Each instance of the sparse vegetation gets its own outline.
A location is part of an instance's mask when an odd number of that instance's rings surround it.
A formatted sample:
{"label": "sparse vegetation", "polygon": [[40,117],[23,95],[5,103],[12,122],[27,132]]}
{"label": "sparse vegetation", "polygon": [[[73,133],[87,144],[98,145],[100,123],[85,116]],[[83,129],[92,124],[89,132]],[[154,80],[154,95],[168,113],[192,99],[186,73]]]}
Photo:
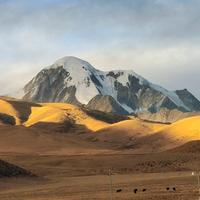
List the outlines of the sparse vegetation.
{"label": "sparse vegetation", "polygon": [[31,172],[17,166],[9,163],[2,160],[0,160],[0,177],[11,177],[26,176],[36,176],[31,173]]}
{"label": "sparse vegetation", "polygon": [[90,116],[95,118],[96,119],[106,122],[111,124],[116,123],[121,121],[131,119],[128,116],[115,114],[111,113],[107,113],[100,111],[94,110],[90,110],[84,107],[81,108]]}
{"label": "sparse vegetation", "polygon": [[15,118],[12,116],[2,113],[0,113],[0,122],[5,123],[3,124],[15,125],[16,121],[15,123]]}

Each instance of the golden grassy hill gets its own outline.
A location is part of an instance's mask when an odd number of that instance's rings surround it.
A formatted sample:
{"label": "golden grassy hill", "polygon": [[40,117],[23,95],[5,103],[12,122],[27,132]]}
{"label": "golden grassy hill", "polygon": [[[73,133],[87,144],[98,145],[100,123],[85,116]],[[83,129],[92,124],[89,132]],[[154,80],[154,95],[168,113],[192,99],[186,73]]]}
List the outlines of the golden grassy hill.
{"label": "golden grassy hill", "polygon": [[154,152],[163,151],[175,148],[188,142],[195,140],[200,140],[200,116],[196,116],[194,117],[186,118],[176,122],[172,124],[162,128],[159,130],[148,136],[144,137],[141,138],[134,143],[134,144],[141,153],[145,148],[147,153],[148,152]]}
{"label": "golden grassy hill", "polygon": [[159,134],[165,134],[171,139],[182,142],[187,142],[191,140],[199,140],[200,138],[200,116],[193,116],[195,117],[191,117],[180,120],[172,124],[159,132]]}
{"label": "golden grassy hill", "polygon": [[[25,102],[20,100],[15,99],[6,97],[1,97],[0,100],[0,114],[12,117],[14,117],[15,123],[17,125],[24,125],[28,127],[31,126],[35,125],[38,123],[44,122],[49,123],[47,122],[56,123],[62,123],[66,121],[70,121],[84,126],[88,129],[92,131],[96,131],[97,130],[105,127],[109,125],[109,123],[99,120],[94,117],[90,116],[80,108],[76,106],[70,104],[62,103],[55,103],[37,104],[29,102]],[[2,122],[4,120],[0,120],[2,124]]]}
{"label": "golden grassy hill", "polygon": [[163,151],[177,147],[187,142],[195,140],[200,140],[200,116],[196,116],[194,117],[186,118],[170,125],[165,124],[153,123],[141,120],[137,118],[130,120],[124,121],[114,124],[102,129],[97,131],[95,136],[91,139],[94,141],[97,140],[97,143],[105,143],[106,147],[110,146],[114,148],[123,149],[127,149],[131,150],[136,153],[140,153],[155,152]]}
{"label": "golden grassy hill", "polygon": [[[57,134],[58,132],[67,133],[73,133],[68,136],[71,137],[75,137],[72,143],[74,144],[73,149],[77,149],[79,144],[74,141],[84,141],[84,147],[97,145],[101,149],[119,149],[132,150],[133,152],[140,153],[164,151],[181,145],[187,142],[200,139],[200,116],[186,118],[170,125],[150,122],[133,117],[126,121],[127,118],[99,112],[95,111],[91,111],[77,106],[65,103],[49,103],[37,104],[10,98],[0,98],[0,124],[4,124],[5,127],[1,126],[0,133],[0,146],[2,145],[0,151],[7,151],[11,147],[12,152],[17,148],[22,149],[18,152],[23,152],[22,147],[26,152],[30,148],[31,150],[31,145],[38,141],[37,149],[42,150],[47,144],[49,153],[51,147],[55,151],[62,151],[66,144],[70,147],[70,143],[64,143],[60,142],[61,134]],[[6,124],[13,124],[13,119],[16,125],[12,128],[5,125]],[[75,135],[74,133],[88,133],[83,136],[78,134]],[[6,140],[6,132],[9,137]],[[45,143],[44,142],[49,140],[53,141]],[[33,145],[31,153],[35,147]],[[53,134],[57,135],[55,139]],[[57,141],[55,146],[55,140]],[[25,140],[23,144],[21,143]]]}
{"label": "golden grassy hill", "polygon": [[93,140],[95,140],[95,139],[100,142],[104,142],[109,145],[114,146],[118,148],[131,148],[133,143],[139,139],[150,135],[154,134],[154,132],[162,129],[163,128],[168,126],[169,125],[158,123],[153,123],[149,122],[136,118],[132,118],[132,119],[119,122],[111,125],[105,128],[101,129],[96,132],[95,132]]}
{"label": "golden grassy hill", "polygon": [[[0,126],[0,155],[9,154],[14,154],[21,155],[25,154],[30,155],[63,155],[86,154],[95,154],[103,150],[97,147],[93,144],[83,140],[76,135],[70,134],[63,134],[53,131],[49,131],[50,129],[45,130],[32,127],[28,128],[20,125],[18,126]],[[51,126],[51,123],[47,123],[45,127]]]}
{"label": "golden grassy hill", "polygon": [[37,123],[42,122],[46,122],[61,123],[69,120],[77,124],[85,126],[88,130],[95,131],[102,128],[106,127],[110,124],[105,122],[104,122],[89,116],[80,108],[76,106],[70,104],[64,103],[46,103],[41,105],[43,106],[41,107],[32,107],[31,112],[31,113],[28,119],[25,123],[25,126],[31,126]]}
{"label": "golden grassy hill", "polygon": [[38,107],[41,105],[33,103],[21,101],[16,99],[5,97],[1,97],[0,100],[0,113],[5,114],[9,116],[15,117],[14,118],[15,120],[15,124],[18,125],[26,121],[28,118],[31,112],[31,107]]}
{"label": "golden grassy hill", "polygon": [[[95,144],[91,144],[83,140],[74,134],[70,134],[76,132],[76,128],[82,125],[82,131],[89,131],[94,130],[110,125],[107,123],[96,119],[87,115],[82,109],[72,105],[63,103],[57,103],[37,104],[10,98],[0,98],[0,124],[5,125],[0,127],[0,154],[5,154],[57,154],[55,155],[66,154],[70,155],[75,154],[83,154],[81,153],[92,154],[102,149],[95,148]],[[65,132],[69,127],[71,125],[65,122],[72,121],[76,125],[70,133],[68,134],[61,134],[61,132]],[[11,125],[18,125],[16,126],[10,126],[9,123],[4,123],[14,118],[14,123]]]}
{"label": "golden grassy hill", "polygon": [[15,108],[8,102],[4,100],[0,99],[0,112],[4,114],[6,114],[10,116],[13,116],[15,119],[17,125],[20,124],[19,114]]}

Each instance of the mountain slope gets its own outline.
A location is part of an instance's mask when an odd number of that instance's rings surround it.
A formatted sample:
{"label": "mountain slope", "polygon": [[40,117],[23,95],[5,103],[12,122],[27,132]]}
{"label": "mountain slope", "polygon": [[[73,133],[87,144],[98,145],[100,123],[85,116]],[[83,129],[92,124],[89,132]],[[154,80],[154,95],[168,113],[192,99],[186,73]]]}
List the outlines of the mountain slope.
{"label": "mountain slope", "polygon": [[11,124],[15,124],[18,125],[26,121],[28,118],[31,112],[31,107],[40,107],[40,105],[38,104],[33,103],[29,102],[22,101],[17,99],[13,99],[5,97],[0,97],[0,113],[5,116],[6,115],[11,117],[9,118],[15,118],[11,121],[15,121]]}
{"label": "mountain slope", "polygon": [[[29,102],[22,101],[17,99],[9,99],[2,97],[0,99],[0,124],[5,125],[3,124],[18,125],[23,125],[27,127],[35,125],[39,123],[46,123],[63,124],[67,125],[74,124],[80,125],[91,131],[95,131],[99,129],[103,128],[107,126],[111,123],[114,123],[117,119],[119,121],[127,118],[113,115],[111,116],[105,116],[109,114],[103,113],[99,113],[95,115],[95,112],[92,116],[88,110],[74,105],[63,103],[51,103],[37,104]],[[108,118],[116,119],[113,122]]]}
{"label": "mountain slope", "polygon": [[193,116],[195,117],[191,117],[180,120],[160,130],[149,136],[137,141],[138,147],[142,148],[142,144],[146,144],[146,146],[148,146],[149,151],[162,151],[172,149],[191,141],[196,140],[200,140],[200,125],[199,127],[200,120],[200,116]]}
{"label": "mountain slope", "polygon": [[69,132],[65,132],[63,133],[54,129],[54,125],[59,125],[54,123],[46,123],[41,124],[42,128],[39,126],[33,125],[32,127],[16,126],[0,126],[0,153],[3,155],[15,154],[16,155],[61,155],[86,154],[94,154],[103,150],[95,146],[95,144],[89,142],[82,139],[75,133],[75,129]]}
{"label": "mountain slope", "polygon": [[200,112],[183,112],[179,110],[175,109],[169,109],[163,108],[158,111],[159,112],[154,113],[148,112],[137,113],[137,116],[142,119],[156,122],[167,123],[173,123],[179,120],[189,117],[193,116],[197,116],[200,115]]}
{"label": "mountain slope", "polygon": [[182,90],[177,90],[175,91],[176,93],[186,106],[192,111],[199,111],[200,109],[200,102],[186,89]]}
{"label": "mountain slope", "polygon": [[195,140],[188,142],[180,146],[170,150],[167,152],[179,153],[183,154],[184,153],[195,153],[199,154],[200,152],[200,140]]}
{"label": "mountain slope", "polygon": [[159,134],[166,135],[170,138],[176,140],[180,142],[187,142],[191,140],[199,140],[200,138],[200,124],[199,126],[200,120],[200,116],[193,116],[195,117],[191,117],[180,120],[172,124],[168,127],[160,131]]}
{"label": "mountain slope", "polygon": [[95,133],[95,138],[99,141],[107,143],[107,144],[122,148],[135,148],[132,144],[140,138],[142,138],[148,136],[161,129],[168,126],[169,125],[158,123],[153,123],[141,120],[137,118],[132,118],[134,119],[122,121],[111,125],[105,128],[101,129],[96,132]]}
{"label": "mountain slope", "polygon": [[102,129],[98,130],[91,140],[98,142],[96,143],[100,145],[104,145],[108,148],[112,148],[120,150],[125,150],[126,149],[132,152],[137,153],[148,153],[153,152],[153,153],[167,150],[172,149],[191,141],[196,140],[200,140],[200,125],[199,127],[200,120],[200,116],[196,116],[194,117],[186,118],[170,125],[165,124],[155,123],[144,121],[137,118],[130,120],[119,122]]}
{"label": "mountain slope", "polygon": [[[5,154],[13,153],[20,154],[54,154],[58,155],[65,154],[96,154],[100,152],[125,152],[130,151],[134,153],[146,153],[163,151],[177,147],[187,142],[194,140],[200,140],[200,116],[189,117],[172,124],[165,124],[146,121],[132,116],[120,116],[109,113],[103,113],[99,111],[92,111],[87,108],[65,103],[47,103],[35,104],[15,99],[9,99],[1,98],[0,119],[2,123],[0,126],[0,153]],[[18,122],[15,127],[14,124],[16,118]]]}
{"label": "mountain slope", "polygon": [[58,60],[52,65],[45,68],[36,75],[30,82],[26,84],[23,90],[24,94],[23,99],[38,102],[66,102],[79,105],[84,103],[89,108],[108,112],[112,112],[120,114],[134,113],[147,111],[154,112],[158,112],[161,108],[176,109],[183,111],[195,111],[200,110],[200,103],[194,96],[177,92],[169,91],[148,81],[131,70],[118,70],[106,72],[95,69],[92,65],[87,62],[75,57],[68,56]]}
{"label": "mountain slope", "polygon": [[40,107],[33,107],[32,110],[31,114],[28,119],[25,123],[25,126],[29,127],[41,122],[54,123],[65,123],[70,122],[68,123],[76,124],[84,126],[89,130],[95,131],[101,128],[103,128],[109,125],[109,123],[96,119],[93,117],[91,117],[80,108],[76,106],[70,104],[62,103],[48,103],[44,104]]}
{"label": "mountain slope", "polygon": [[128,111],[126,110],[118,104],[112,96],[104,95],[106,96],[100,95],[96,95],[95,97],[91,99],[87,105],[87,108],[94,110],[105,111],[111,113],[117,113],[124,114],[128,114]]}

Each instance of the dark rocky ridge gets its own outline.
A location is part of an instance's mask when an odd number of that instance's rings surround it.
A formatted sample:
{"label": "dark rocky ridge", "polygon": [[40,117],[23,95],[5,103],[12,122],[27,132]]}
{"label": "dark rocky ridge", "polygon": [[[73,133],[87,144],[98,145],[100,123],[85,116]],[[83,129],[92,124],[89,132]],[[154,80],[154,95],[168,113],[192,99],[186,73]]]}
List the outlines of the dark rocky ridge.
{"label": "dark rocky ridge", "polygon": [[24,169],[15,165],[9,163],[2,160],[0,160],[0,177],[12,177],[27,176],[36,176],[31,173],[31,172]]}
{"label": "dark rocky ridge", "polygon": [[200,101],[192,94],[186,89],[182,90],[177,90],[175,91],[176,93],[183,102],[188,108],[190,108],[191,111],[200,111]]}
{"label": "dark rocky ridge", "polygon": [[103,112],[114,113],[124,114],[125,115],[129,113],[125,110],[118,104],[116,102],[112,96],[108,96],[98,95],[96,96],[92,99],[91,100],[88,104],[87,107],[88,108],[92,110],[98,110]]}
{"label": "dark rocky ridge", "polygon": [[148,112],[137,113],[137,117],[139,117],[141,119],[151,121],[165,123],[172,123],[184,118],[200,115],[200,112],[183,112],[179,110],[175,109],[170,110],[170,109],[163,108],[158,111],[159,112],[154,113]]}

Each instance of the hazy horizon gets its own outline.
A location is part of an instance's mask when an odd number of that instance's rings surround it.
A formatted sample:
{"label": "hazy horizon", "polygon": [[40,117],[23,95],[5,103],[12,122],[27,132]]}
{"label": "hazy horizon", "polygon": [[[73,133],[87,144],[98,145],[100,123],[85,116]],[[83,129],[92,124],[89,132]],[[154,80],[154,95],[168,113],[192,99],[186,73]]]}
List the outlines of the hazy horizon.
{"label": "hazy horizon", "polygon": [[91,0],[32,0],[28,1],[22,0],[0,0],[0,48],[1,52],[0,67],[1,72],[0,79],[0,84],[4,86],[0,90],[0,95],[9,94],[21,87],[43,68],[51,64],[61,57],[68,56],[74,56],[85,60],[92,64],[95,68],[102,70],[129,69],[133,70],[150,81],[160,85],[170,90],[182,89],[186,88],[200,99],[199,83],[200,65],[200,26],[199,17],[200,1],[196,0],[187,1],[171,0],[166,1],[162,0]]}

